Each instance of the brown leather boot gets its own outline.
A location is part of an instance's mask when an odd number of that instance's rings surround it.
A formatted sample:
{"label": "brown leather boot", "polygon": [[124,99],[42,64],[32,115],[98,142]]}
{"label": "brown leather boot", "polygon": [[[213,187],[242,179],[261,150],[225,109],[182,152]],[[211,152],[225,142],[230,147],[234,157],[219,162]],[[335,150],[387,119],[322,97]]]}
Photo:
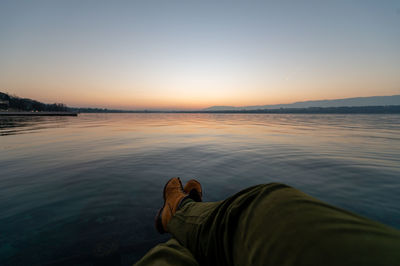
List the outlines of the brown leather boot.
{"label": "brown leather boot", "polygon": [[167,225],[172,217],[176,212],[178,208],[180,203],[186,198],[188,198],[188,196],[183,190],[182,184],[179,178],[176,177],[169,180],[165,185],[163,194],[164,200],[164,204],[162,208],[158,212],[156,216],[155,222],[155,226],[159,233],[163,233],[167,232]]}
{"label": "brown leather boot", "polygon": [[193,179],[189,181],[188,181],[183,189],[184,191],[184,193],[188,194],[191,199],[197,202],[202,202],[202,189],[201,185],[197,180]]}

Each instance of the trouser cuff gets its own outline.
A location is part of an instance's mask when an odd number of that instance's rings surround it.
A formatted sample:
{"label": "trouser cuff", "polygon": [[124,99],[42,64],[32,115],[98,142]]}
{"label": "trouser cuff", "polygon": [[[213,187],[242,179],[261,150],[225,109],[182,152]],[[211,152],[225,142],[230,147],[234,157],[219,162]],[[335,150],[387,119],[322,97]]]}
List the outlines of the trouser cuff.
{"label": "trouser cuff", "polygon": [[185,198],[180,202],[178,206],[178,210],[184,207],[187,203],[194,202],[196,202],[191,199],[192,198],[187,197]]}

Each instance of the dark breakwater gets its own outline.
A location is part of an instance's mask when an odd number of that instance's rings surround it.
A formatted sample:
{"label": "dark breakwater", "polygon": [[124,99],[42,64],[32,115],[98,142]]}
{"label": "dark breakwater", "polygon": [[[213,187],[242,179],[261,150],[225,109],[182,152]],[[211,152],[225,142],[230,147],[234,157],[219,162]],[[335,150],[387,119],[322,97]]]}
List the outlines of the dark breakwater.
{"label": "dark breakwater", "polygon": [[40,116],[78,116],[78,113],[74,112],[9,112],[5,111],[7,112],[0,112],[0,116]]}

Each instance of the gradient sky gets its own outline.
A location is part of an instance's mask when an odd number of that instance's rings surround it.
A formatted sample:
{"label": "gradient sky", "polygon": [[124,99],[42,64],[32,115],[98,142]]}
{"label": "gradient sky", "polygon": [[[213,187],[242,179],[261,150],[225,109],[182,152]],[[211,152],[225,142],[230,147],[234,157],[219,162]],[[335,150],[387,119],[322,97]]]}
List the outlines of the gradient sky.
{"label": "gradient sky", "polygon": [[81,106],[135,109],[194,109],[217,105],[232,105],[236,106],[287,103],[295,101],[381,95],[400,94],[400,1],[242,1],[238,2],[226,1],[103,1],[67,0],[35,1],[1,0],[0,5],[0,91],[51,103],[62,102],[72,106]]}

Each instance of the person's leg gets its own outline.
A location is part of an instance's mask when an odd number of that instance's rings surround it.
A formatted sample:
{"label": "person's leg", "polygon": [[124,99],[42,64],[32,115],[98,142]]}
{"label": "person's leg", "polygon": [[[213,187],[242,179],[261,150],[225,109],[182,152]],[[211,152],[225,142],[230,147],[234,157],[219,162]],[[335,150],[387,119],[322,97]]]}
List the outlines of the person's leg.
{"label": "person's leg", "polygon": [[169,231],[179,242],[190,250],[200,264],[207,265],[400,265],[400,231],[321,202],[295,189],[282,184],[255,185],[221,202],[211,203],[199,203],[188,200],[183,205],[175,214],[167,225]]}
{"label": "person's leg", "polygon": [[140,260],[134,266],[150,266],[152,265],[157,266],[198,266],[197,262],[190,251],[186,248],[181,245],[176,239],[171,239],[165,243],[160,244],[156,246],[152,249]]}

